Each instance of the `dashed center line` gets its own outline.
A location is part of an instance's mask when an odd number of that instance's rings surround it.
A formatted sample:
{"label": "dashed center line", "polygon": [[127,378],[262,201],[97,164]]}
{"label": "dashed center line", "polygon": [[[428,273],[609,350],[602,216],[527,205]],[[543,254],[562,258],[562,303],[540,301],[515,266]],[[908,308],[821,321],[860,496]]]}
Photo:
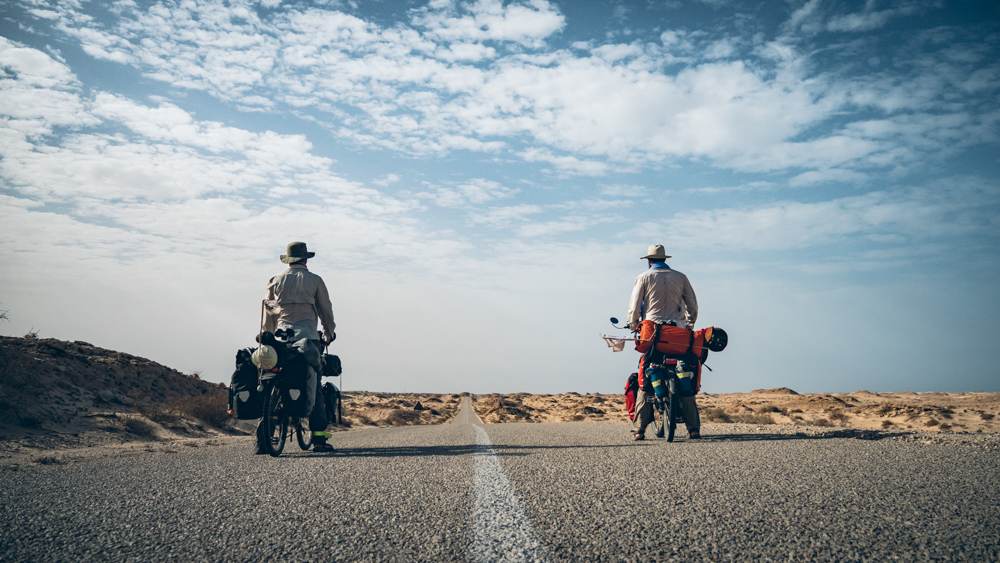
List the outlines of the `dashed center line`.
{"label": "dashed center line", "polygon": [[532,524],[526,515],[501,465],[486,431],[478,425],[473,424],[476,434],[476,451],[474,459],[474,501],[473,512],[474,536],[472,548],[472,559],[477,562],[544,562],[543,550],[535,537]]}

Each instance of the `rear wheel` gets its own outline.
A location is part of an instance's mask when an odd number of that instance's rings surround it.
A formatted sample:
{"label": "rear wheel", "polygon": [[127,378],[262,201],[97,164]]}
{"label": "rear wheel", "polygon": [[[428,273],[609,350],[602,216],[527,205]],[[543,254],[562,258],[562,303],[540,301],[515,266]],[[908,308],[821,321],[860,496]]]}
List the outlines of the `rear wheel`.
{"label": "rear wheel", "polygon": [[286,436],[288,431],[289,419],[280,413],[280,403],[281,397],[280,390],[273,386],[267,395],[264,412],[264,446],[270,456],[279,457],[284,447]]}
{"label": "rear wheel", "polygon": [[311,447],[313,439],[312,433],[308,424],[308,418],[295,419],[294,428],[296,437],[299,447],[303,450],[307,450]]}
{"label": "rear wheel", "polygon": [[342,405],[341,392],[338,391],[335,401],[336,404],[335,409],[336,414],[334,423],[338,425],[342,424]]}
{"label": "rear wheel", "polygon": [[680,409],[679,398],[677,394],[671,391],[669,398],[663,422],[667,429],[666,441],[671,442],[673,441],[677,424],[676,419]]}

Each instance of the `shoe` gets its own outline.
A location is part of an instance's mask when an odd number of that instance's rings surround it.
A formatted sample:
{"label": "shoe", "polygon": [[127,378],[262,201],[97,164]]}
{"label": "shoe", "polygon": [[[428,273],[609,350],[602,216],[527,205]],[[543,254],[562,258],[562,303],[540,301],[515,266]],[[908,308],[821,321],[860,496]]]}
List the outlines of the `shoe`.
{"label": "shoe", "polygon": [[693,430],[689,432],[689,439],[699,439],[701,438],[700,431],[698,430]]}
{"label": "shoe", "polygon": [[324,453],[333,452],[334,448],[331,445],[324,441],[319,442],[314,442],[312,450],[313,452]]}
{"label": "shoe", "polygon": [[633,440],[636,441],[641,441],[645,439],[644,434],[638,433],[633,433]]}

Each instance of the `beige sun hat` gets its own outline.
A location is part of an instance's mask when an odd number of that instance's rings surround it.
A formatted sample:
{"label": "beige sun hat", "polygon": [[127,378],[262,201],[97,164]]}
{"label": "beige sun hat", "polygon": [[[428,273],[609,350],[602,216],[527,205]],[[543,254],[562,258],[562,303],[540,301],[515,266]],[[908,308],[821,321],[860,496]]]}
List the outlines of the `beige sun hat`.
{"label": "beige sun hat", "polygon": [[648,247],[646,256],[641,257],[641,259],[665,259],[673,257],[665,254],[665,250],[663,245],[659,244],[653,244]]}
{"label": "beige sun hat", "polygon": [[306,242],[292,242],[287,245],[286,254],[279,256],[282,263],[289,264],[301,260],[312,258],[316,254],[313,252],[308,252]]}

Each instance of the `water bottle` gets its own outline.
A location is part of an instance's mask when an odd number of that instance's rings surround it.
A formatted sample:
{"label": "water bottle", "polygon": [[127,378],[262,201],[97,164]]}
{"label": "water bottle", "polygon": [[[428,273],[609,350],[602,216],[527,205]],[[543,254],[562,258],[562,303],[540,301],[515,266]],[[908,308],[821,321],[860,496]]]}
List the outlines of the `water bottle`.
{"label": "water bottle", "polygon": [[677,389],[681,397],[693,395],[694,382],[693,379],[694,371],[688,371],[688,367],[682,360],[678,360],[676,369],[677,379]]}
{"label": "water bottle", "polygon": [[645,373],[649,378],[653,387],[656,397],[661,400],[665,399],[668,393],[667,384],[668,386],[668,378],[665,366],[656,364],[652,364],[646,367]]}

